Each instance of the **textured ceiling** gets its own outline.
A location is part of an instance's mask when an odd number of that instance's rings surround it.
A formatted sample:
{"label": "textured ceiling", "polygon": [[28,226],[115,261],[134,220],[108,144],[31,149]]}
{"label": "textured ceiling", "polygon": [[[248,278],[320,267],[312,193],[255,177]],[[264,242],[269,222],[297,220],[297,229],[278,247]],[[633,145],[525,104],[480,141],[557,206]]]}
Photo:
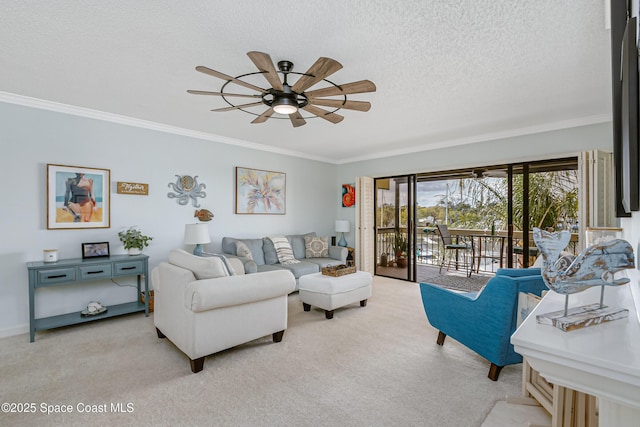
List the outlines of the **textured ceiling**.
{"label": "textured ceiling", "polygon": [[[210,135],[223,141],[261,145],[270,150],[339,163],[456,144],[477,142],[498,137],[607,121],[611,117],[610,80],[610,32],[605,27],[603,0],[474,0],[440,1],[325,0],[319,1],[243,0],[139,0],[61,1],[3,0],[0,16],[0,89],[5,100],[13,94],[114,114]],[[294,129],[288,120],[272,119],[262,124],[249,124],[256,117],[241,111],[213,112],[209,110],[227,106],[221,98],[186,94],[187,89],[219,91],[224,81],[194,71],[198,64],[235,76],[257,71],[245,53],[255,50],[269,53],[274,61],[291,60],[297,72],[305,72],[321,55],[338,61],[345,67],[328,78],[337,85],[368,78],[377,85],[377,92],[348,97],[373,103],[370,112],[339,110],[345,118],[339,125],[317,118],[307,120],[307,125]],[[256,85],[268,86],[261,76],[254,76]],[[253,107],[251,111],[262,112],[265,107]]]}

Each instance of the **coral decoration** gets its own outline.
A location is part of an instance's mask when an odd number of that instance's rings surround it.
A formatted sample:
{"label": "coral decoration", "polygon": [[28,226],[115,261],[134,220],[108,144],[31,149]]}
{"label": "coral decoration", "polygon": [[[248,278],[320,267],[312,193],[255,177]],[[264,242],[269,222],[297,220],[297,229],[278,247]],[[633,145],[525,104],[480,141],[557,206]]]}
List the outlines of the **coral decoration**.
{"label": "coral decoration", "polygon": [[354,184],[342,184],[342,207],[354,207],[356,198],[355,195],[355,188]]}

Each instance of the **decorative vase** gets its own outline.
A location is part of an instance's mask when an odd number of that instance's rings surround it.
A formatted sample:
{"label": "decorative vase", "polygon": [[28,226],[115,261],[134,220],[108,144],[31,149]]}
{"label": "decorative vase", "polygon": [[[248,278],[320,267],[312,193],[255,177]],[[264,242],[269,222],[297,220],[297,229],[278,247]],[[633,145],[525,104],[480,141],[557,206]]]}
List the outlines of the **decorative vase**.
{"label": "decorative vase", "polygon": [[131,255],[137,255],[141,254],[141,250],[138,248],[129,248],[128,250],[128,254]]}
{"label": "decorative vase", "polygon": [[402,268],[406,268],[407,266],[407,259],[403,257],[400,257],[399,259],[398,257],[396,261],[397,267]]}
{"label": "decorative vase", "polygon": [[381,267],[387,267],[388,257],[387,253],[382,253],[381,256],[380,263]]}

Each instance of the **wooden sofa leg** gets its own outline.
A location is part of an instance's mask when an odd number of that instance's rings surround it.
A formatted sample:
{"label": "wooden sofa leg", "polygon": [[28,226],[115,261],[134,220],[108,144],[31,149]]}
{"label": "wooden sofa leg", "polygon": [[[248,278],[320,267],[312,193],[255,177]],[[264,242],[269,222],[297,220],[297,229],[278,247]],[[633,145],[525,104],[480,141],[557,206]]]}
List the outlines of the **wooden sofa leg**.
{"label": "wooden sofa leg", "polygon": [[442,346],[445,340],[446,336],[447,335],[440,331],[439,332],[436,343],[441,346]]}
{"label": "wooden sofa leg", "polygon": [[497,381],[498,377],[503,366],[498,366],[493,363],[491,363],[489,373],[487,377],[493,381]]}
{"label": "wooden sofa leg", "polygon": [[325,315],[326,319],[332,319],[334,314],[334,310],[325,310]]}
{"label": "wooden sofa leg", "polygon": [[277,343],[281,342],[285,331],[283,330],[281,330],[281,331],[273,333],[273,341]]}
{"label": "wooden sofa leg", "polygon": [[367,299],[363,300],[360,301],[360,306],[362,307],[366,307],[367,303]]}
{"label": "wooden sofa leg", "polygon": [[202,371],[205,357],[199,357],[201,358],[194,359],[190,359],[190,363],[192,372],[195,373]]}
{"label": "wooden sofa leg", "polygon": [[166,338],[166,337],[157,327],[156,329],[158,338]]}
{"label": "wooden sofa leg", "polygon": [[311,304],[303,303],[303,310],[306,312],[310,311],[311,306],[309,305]]}

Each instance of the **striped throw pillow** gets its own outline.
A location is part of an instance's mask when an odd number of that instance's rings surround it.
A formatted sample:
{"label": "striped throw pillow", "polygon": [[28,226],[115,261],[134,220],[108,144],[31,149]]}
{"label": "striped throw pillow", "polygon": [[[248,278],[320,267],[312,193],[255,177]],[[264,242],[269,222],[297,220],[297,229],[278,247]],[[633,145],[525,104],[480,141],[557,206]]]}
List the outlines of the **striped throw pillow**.
{"label": "striped throw pillow", "polygon": [[272,241],[277,254],[278,260],[281,264],[291,264],[301,262],[294,258],[293,251],[289,242],[286,237],[270,237],[271,242]]}

